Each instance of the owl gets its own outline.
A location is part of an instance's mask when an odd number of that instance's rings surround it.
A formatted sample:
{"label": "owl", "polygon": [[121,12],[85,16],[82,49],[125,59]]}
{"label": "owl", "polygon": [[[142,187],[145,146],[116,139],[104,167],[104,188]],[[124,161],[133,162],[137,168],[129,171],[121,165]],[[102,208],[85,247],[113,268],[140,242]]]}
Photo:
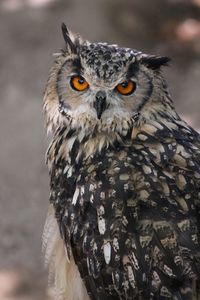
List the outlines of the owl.
{"label": "owl", "polygon": [[55,287],[56,299],[69,300],[128,300],[195,300],[200,299],[200,135],[183,121],[176,112],[161,70],[170,60],[166,57],[149,55],[129,48],[123,48],[105,43],[93,43],[69,32],[63,23],[62,30],[66,47],[57,55],[48,79],[44,95],[44,111],[46,118],[47,131],[52,135],[52,141],[47,151],[46,159],[50,176],[50,204],[43,235],[43,247],[45,251],[45,261],[49,265],[50,279]]}

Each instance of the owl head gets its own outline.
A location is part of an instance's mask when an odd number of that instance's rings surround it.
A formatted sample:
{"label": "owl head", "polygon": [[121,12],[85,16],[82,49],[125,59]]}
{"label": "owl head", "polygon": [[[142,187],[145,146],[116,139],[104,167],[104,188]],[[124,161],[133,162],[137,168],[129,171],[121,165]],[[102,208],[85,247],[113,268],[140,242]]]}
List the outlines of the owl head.
{"label": "owl head", "polygon": [[55,62],[50,72],[44,96],[44,109],[46,116],[48,132],[54,131],[65,126],[69,126],[75,129],[83,129],[89,132],[100,131],[108,133],[115,131],[122,133],[127,131],[130,126],[138,126],[149,119],[155,118],[162,112],[173,108],[167,90],[166,85],[160,71],[161,66],[166,65],[170,59],[166,57],[147,55],[135,50],[128,48],[121,48],[116,45],[109,45],[106,43],[93,43],[81,39],[80,36],[70,33],[63,23],[62,30],[66,45],[64,50],[57,54]]}

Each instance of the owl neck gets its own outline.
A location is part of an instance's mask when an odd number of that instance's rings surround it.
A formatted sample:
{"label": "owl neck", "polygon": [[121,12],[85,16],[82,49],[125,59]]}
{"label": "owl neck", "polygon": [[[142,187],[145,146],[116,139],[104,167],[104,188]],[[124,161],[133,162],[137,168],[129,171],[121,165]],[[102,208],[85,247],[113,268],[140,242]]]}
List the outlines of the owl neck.
{"label": "owl neck", "polygon": [[128,122],[125,122],[124,129],[119,131],[115,130],[110,130],[100,131],[98,127],[91,130],[87,130],[81,127],[75,128],[68,126],[63,126],[62,129],[58,129],[55,134],[52,142],[47,152],[47,162],[50,170],[58,160],[65,161],[71,165],[78,164],[80,160],[84,160],[94,155],[99,154],[111,147],[116,149],[118,145],[128,147],[134,144],[154,143],[157,142],[163,143],[164,138],[174,140],[174,136],[178,136],[180,123],[185,125],[181,125],[187,127],[187,124],[180,120],[177,114],[167,116],[165,112],[161,112],[157,114],[157,118],[152,118],[148,120],[143,119],[143,121],[136,118]]}

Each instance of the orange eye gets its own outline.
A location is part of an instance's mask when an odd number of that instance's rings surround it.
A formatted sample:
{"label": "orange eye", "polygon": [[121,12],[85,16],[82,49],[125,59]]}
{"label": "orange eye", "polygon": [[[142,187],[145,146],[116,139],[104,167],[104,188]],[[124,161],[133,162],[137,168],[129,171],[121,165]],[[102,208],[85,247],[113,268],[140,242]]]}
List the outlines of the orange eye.
{"label": "orange eye", "polygon": [[116,88],[119,93],[123,95],[128,95],[132,94],[135,90],[136,88],[136,84],[130,80],[128,81],[126,81],[122,83],[118,84]]}
{"label": "orange eye", "polygon": [[72,76],[70,83],[72,88],[76,90],[77,91],[82,91],[86,90],[89,86],[88,82],[81,76],[74,76],[73,78]]}

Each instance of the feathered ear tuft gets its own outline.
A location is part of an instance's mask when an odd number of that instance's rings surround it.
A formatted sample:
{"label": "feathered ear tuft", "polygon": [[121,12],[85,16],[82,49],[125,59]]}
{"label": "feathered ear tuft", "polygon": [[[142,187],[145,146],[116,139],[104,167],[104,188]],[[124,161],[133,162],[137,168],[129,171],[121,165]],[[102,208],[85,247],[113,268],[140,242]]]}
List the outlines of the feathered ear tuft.
{"label": "feathered ear tuft", "polygon": [[150,55],[146,55],[141,58],[141,63],[145,64],[147,67],[152,69],[155,70],[159,69],[162,66],[167,66],[170,61],[170,58],[169,57],[157,56]]}
{"label": "feathered ear tuft", "polygon": [[70,36],[70,34],[65,24],[66,23],[62,23],[62,25],[61,25],[63,37],[67,45],[68,46],[72,53],[76,53],[77,52],[77,48],[75,44],[72,40]]}

